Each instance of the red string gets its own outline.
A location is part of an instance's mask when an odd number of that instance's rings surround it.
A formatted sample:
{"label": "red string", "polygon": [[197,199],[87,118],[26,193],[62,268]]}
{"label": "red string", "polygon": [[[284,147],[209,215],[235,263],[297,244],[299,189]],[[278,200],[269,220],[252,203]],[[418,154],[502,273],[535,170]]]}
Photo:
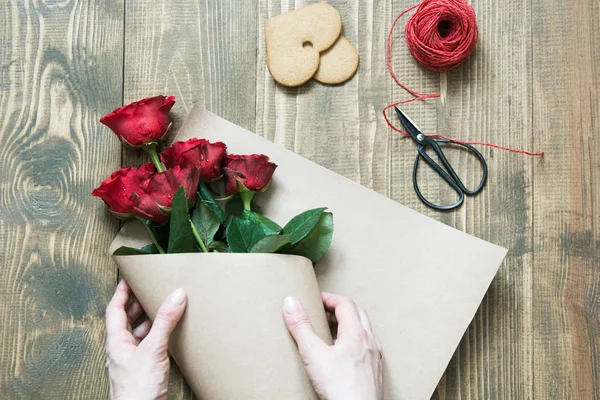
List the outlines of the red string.
{"label": "red string", "polygon": [[[426,68],[438,72],[446,72],[458,66],[468,58],[475,47],[478,37],[475,13],[471,6],[463,0],[424,0],[424,1],[401,12],[392,23],[387,40],[386,53],[387,67],[395,83],[415,97],[387,105],[382,111],[385,121],[390,128],[399,133],[409,137],[408,133],[394,126],[387,116],[387,110],[395,106],[425,99],[441,97],[439,93],[422,93],[409,88],[400,81],[394,72],[391,62],[391,44],[394,28],[401,17],[415,8],[419,8],[409,19],[405,27],[405,35],[408,47],[415,59]],[[474,141],[462,141],[439,134],[424,134],[429,137],[447,139],[457,143],[486,146],[511,152],[533,156],[542,156],[544,152],[532,152],[515,149],[491,143]]]}

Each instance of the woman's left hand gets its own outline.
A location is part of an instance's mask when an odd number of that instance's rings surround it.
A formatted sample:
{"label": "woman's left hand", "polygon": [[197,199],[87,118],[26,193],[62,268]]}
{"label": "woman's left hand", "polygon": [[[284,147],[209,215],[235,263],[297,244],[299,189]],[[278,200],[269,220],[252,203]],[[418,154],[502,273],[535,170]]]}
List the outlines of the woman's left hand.
{"label": "woman's left hand", "polygon": [[135,299],[130,305],[131,290],[125,280],[121,280],[116,289],[115,293],[106,310],[106,327],[107,331],[106,350],[107,365],[109,378],[111,399],[123,400],[127,399],[150,400],[167,398],[169,373],[170,365],[168,351],[168,342],[171,333],[183,315],[188,300],[183,289],[178,289],[171,293],[158,311],[153,324],[148,319],[134,329],[131,324],[144,314],[140,304]]}

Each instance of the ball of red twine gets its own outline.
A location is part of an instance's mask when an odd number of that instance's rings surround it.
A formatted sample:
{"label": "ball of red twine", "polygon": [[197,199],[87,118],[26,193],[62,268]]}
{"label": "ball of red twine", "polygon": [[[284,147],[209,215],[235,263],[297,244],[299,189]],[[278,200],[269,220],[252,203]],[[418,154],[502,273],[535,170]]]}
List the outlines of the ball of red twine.
{"label": "ball of red twine", "polygon": [[425,0],[418,5],[417,11],[409,18],[405,26],[405,36],[408,48],[416,60],[427,69],[438,72],[446,72],[456,67],[465,61],[472,54],[478,39],[478,31],[475,12],[471,6],[463,0]]}

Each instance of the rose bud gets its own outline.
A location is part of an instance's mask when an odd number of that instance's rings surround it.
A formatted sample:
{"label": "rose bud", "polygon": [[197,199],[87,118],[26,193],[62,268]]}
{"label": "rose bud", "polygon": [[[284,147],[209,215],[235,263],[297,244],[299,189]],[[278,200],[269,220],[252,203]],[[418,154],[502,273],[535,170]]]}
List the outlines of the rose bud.
{"label": "rose bud", "polygon": [[226,162],[226,166],[223,170],[225,179],[225,186],[226,196],[230,196],[238,191],[238,182],[242,184],[248,191],[261,191],[268,187],[277,165],[269,161],[269,156],[254,154],[252,155],[227,155]]}
{"label": "rose bud", "polygon": [[118,137],[122,143],[127,144],[133,147],[139,147],[145,144],[158,141],[163,140],[170,125],[169,113],[175,102],[175,96],[164,96],[160,95],[154,97],[146,98],[119,108],[106,115],[100,119],[101,123],[109,127]]}
{"label": "rose bud", "polygon": [[183,169],[178,166],[177,166],[155,174],[141,184],[141,192],[138,198],[134,200],[134,213],[142,218],[154,221],[162,225],[167,223],[169,218],[173,198],[178,189],[183,186],[185,191],[188,202],[192,204],[196,201],[198,186],[200,178],[200,168],[192,166]]}
{"label": "rose bud", "polygon": [[92,191],[92,195],[101,198],[106,204],[111,212],[119,218],[126,219],[132,216],[134,205],[134,198],[141,193],[140,185],[155,172],[153,163],[147,163],[138,168],[128,167],[122,168],[115,172],[98,187]]}
{"label": "rose bud", "polygon": [[160,155],[161,160],[167,168],[171,168],[178,164],[182,169],[191,166],[196,166],[201,168],[201,180],[208,181],[219,178],[222,174],[222,164],[224,163],[226,151],[226,145],[221,142],[211,143],[205,139],[192,138],[186,141],[175,142],[170,146],[165,148]]}

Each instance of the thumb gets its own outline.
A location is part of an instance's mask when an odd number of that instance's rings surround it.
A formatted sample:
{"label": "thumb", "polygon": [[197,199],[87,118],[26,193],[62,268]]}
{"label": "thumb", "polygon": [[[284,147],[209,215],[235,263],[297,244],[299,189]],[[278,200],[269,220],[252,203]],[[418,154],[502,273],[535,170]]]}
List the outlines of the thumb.
{"label": "thumb", "polygon": [[161,351],[166,351],[168,346],[169,337],[177,324],[183,316],[187,303],[187,298],[184,290],[180,288],[171,293],[159,309],[154,320],[150,331],[144,341],[148,345]]}
{"label": "thumb", "polygon": [[285,297],[283,304],[283,314],[286,326],[297,344],[302,360],[306,363],[314,354],[322,351],[323,347],[328,347],[326,343],[320,338],[314,332],[308,315],[298,301],[298,300],[292,297]]}

